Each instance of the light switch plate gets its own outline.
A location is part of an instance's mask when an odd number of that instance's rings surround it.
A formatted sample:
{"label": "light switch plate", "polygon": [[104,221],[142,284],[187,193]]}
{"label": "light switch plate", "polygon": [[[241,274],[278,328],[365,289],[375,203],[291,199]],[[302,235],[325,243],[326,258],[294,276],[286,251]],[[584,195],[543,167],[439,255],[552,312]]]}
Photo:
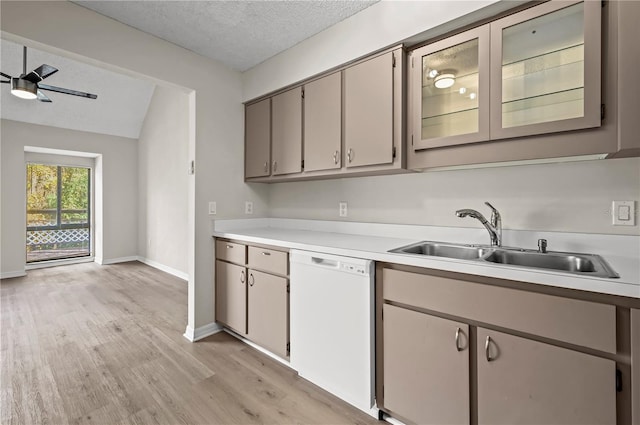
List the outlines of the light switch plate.
{"label": "light switch plate", "polygon": [[216,214],[217,206],[215,201],[210,201],[208,207],[208,212],[210,215],[214,215]]}
{"label": "light switch plate", "polygon": [[613,201],[612,206],[612,224],[615,226],[635,226],[635,201]]}
{"label": "light switch plate", "polygon": [[348,207],[347,202],[339,202],[339,216],[342,217],[347,217],[348,215]]}
{"label": "light switch plate", "polygon": [[251,201],[245,201],[245,214],[253,214],[253,202]]}

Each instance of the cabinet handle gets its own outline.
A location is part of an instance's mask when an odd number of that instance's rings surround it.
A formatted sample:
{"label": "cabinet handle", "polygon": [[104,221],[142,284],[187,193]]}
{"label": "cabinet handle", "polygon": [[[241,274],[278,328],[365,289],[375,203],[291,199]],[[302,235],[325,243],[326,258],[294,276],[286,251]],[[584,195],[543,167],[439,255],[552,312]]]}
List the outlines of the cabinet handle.
{"label": "cabinet handle", "polygon": [[459,352],[463,350],[463,347],[460,346],[460,338],[461,328],[459,327],[456,328],[455,337],[455,342],[456,350]]}
{"label": "cabinet handle", "polygon": [[268,170],[268,163],[266,160],[264,163],[264,171],[267,172]]}
{"label": "cabinet handle", "polygon": [[262,252],[261,254],[264,256],[269,256],[272,254],[269,252]]}
{"label": "cabinet handle", "polygon": [[354,155],[353,154],[353,150],[350,148],[348,151],[347,156],[349,164],[350,162],[351,164]]}
{"label": "cabinet handle", "polygon": [[226,248],[231,249],[233,248],[233,245],[226,245]]}
{"label": "cabinet handle", "polygon": [[245,272],[243,271],[241,271],[241,277],[240,279],[241,283],[245,283]]}
{"label": "cabinet handle", "polygon": [[277,161],[274,160],[273,163],[273,170],[274,172],[277,171]]}
{"label": "cabinet handle", "polygon": [[492,362],[490,361],[496,360],[490,356],[490,346],[491,340],[490,336],[488,336],[486,337],[485,346],[485,355],[487,362]]}
{"label": "cabinet handle", "polygon": [[255,281],[254,277],[252,273],[250,273],[249,278],[250,280],[249,285],[252,286],[254,285]]}
{"label": "cabinet handle", "polygon": [[337,150],[336,150],[333,155],[334,163],[336,166],[338,163],[339,151]]}

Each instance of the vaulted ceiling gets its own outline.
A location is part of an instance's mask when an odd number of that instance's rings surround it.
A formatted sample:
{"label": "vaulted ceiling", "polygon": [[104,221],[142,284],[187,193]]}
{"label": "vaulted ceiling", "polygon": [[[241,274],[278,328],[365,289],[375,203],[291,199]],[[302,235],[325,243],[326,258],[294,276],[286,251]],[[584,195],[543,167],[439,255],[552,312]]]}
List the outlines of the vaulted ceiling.
{"label": "vaulted ceiling", "polygon": [[[273,1],[269,0],[199,1],[112,0],[108,1],[76,1],[74,2],[113,19],[220,62],[237,71],[244,71],[325,29],[374,4],[380,0],[305,0]],[[134,78],[29,47],[27,72],[44,63],[60,69],[44,81],[48,84],[97,94],[98,98],[94,100],[45,91],[53,102],[45,103],[34,100],[23,100],[11,95],[8,83],[0,86],[0,118],[44,125],[134,138],[138,138],[155,87],[151,82]],[[0,45],[1,72],[18,77],[22,72],[22,46],[3,39]]]}

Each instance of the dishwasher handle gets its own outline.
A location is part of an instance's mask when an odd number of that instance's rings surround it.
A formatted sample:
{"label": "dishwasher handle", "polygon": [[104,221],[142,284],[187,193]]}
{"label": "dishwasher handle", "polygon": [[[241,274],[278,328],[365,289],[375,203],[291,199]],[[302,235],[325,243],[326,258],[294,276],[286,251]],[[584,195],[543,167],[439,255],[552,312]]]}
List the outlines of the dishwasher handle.
{"label": "dishwasher handle", "polygon": [[328,259],[319,257],[311,257],[311,261],[314,265],[331,268],[337,268],[340,266],[339,265],[338,261]]}

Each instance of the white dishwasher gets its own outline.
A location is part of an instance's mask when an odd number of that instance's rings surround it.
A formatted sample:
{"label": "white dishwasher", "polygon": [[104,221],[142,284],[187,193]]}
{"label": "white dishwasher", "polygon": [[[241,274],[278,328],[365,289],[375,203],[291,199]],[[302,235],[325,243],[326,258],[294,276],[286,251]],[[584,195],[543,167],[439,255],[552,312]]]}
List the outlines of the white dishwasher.
{"label": "white dishwasher", "polygon": [[374,270],[373,261],[304,251],[292,250],[290,254],[290,365],[301,376],[373,416],[377,418],[377,410],[374,406],[374,340]]}

